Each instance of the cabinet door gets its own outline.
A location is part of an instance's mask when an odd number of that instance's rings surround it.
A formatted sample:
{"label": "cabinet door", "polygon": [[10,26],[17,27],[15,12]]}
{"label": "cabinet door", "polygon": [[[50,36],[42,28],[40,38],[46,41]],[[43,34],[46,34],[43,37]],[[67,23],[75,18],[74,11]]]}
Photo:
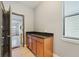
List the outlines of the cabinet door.
{"label": "cabinet door", "polygon": [[44,56],[49,57],[53,56],[53,41],[52,37],[45,39],[44,42]]}
{"label": "cabinet door", "polygon": [[28,43],[29,49],[33,50],[32,49],[32,40],[31,36],[28,36]]}
{"label": "cabinet door", "polygon": [[32,39],[33,48],[32,49],[33,53],[36,54],[36,40],[34,39]]}
{"label": "cabinet door", "polygon": [[43,44],[42,42],[37,41],[37,56],[42,57],[44,55],[44,51]]}

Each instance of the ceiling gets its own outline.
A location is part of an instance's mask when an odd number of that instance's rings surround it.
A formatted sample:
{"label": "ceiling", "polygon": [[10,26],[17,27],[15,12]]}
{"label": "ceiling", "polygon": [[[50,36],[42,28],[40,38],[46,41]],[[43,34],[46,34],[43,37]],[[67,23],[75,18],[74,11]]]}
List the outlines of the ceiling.
{"label": "ceiling", "polygon": [[42,1],[5,1],[2,3],[7,4],[20,4],[20,5],[28,7],[33,8],[37,7],[41,2]]}

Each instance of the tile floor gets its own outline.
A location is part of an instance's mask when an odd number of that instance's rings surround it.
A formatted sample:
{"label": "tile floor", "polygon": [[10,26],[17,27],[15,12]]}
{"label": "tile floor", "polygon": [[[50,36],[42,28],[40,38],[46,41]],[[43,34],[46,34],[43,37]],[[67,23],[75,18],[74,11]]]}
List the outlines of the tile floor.
{"label": "tile floor", "polygon": [[24,47],[22,47],[18,48],[12,49],[12,57],[35,57],[33,54],[28,48]]}

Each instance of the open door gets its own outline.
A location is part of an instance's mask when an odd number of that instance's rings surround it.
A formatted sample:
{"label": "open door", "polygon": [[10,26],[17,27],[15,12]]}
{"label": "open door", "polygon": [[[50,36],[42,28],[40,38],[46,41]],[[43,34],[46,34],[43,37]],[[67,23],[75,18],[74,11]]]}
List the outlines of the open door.
{"label": "open door", "polygon": [[11,26],[9,26],[10,22],[10,11],[6,12],[4,8],[3,4],[0,0],[0,56],[10,56],[11,55],[10,52],[10,37],[6,36],[9,35],[10,35],[9,27]]}
{"label": "open door", "polygon": [[5,38],[3,40],[3,44],[2,49],[3,47],[2,52],[3,52],[2,55],[4,57],[10,57],[11,55],[11,44],[10,35],[11,37],[10,32],[10,8],[9,11],[6,12],[6,10],[3,14],[3,30],[2,34],[4,35],[1,35]]}
{"label": "open door", "polygon": [[3,16],[3,8],[1,0],[0,2],[0,58],[2,55],[2,51],[3,43],[3,39],[4,37],[2,36],[2,32],[3,22],[2,24]]}
{"label": "open door", "polygon": [[[9,11],[3,11],[3,12],[0,10],[0,15],[2,15],[2,18],[0,17],[1,19],[0,19],[0,32],[2,31],[2,34],[0,33],[0,36],[1,38],[0,39],[2,39],[2,43],[4,44],[2,45],[2,55],[3,57],[11,57],[12,56],[12,50],[11,49],[12,49],[12,42],[11,40],[13,35],[12,36],[11,25],[12,25],[12,14],[17,15],[23,18],[23,40],[22,41],[23,41],[23,43],[22,43],[23,45],[22,46],[24,47],[24,45],[25,43],[24,43],[24,16],[23,15],[18,15],[18,14],[14,13],[11,12],[11,8],[9,8]],[[1,22],[2,22],[2,23]],[[21,28],[21,27],[20,27]],[[1,36],[2,35],[2,36]],[[1,43],[1,42],[0,43]]]}

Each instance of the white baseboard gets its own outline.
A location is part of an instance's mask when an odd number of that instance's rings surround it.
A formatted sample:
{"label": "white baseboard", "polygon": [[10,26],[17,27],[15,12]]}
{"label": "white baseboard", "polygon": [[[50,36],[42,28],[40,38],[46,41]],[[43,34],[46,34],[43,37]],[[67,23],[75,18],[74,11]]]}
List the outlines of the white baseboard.
{"label": "white baseboard", "polygon": [[54,53],[53,56],[54,57],[60,57],[58,55]]}

